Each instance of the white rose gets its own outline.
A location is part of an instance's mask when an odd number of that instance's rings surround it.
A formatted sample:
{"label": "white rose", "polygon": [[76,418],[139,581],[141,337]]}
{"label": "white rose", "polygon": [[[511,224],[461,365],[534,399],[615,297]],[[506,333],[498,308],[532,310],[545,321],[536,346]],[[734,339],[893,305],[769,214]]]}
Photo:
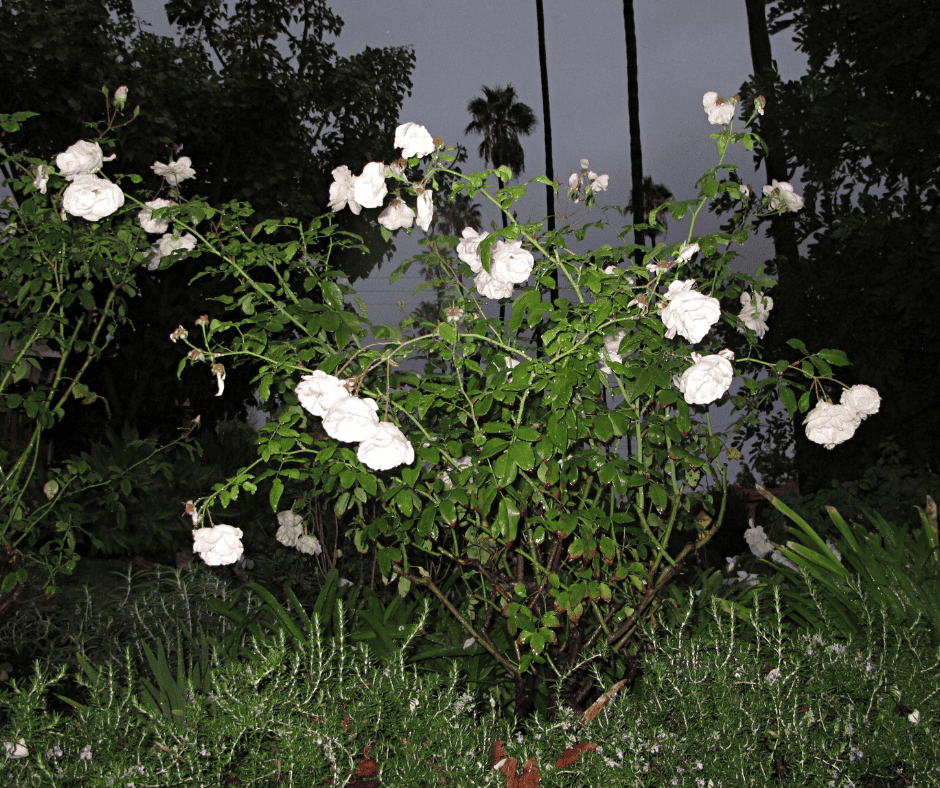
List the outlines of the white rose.
{"label": "white rose", "polygon": [[71,215],[80,217],[92,222],[96,222],[113,213],[124,204],[124,195],[121,189],[116,184],[90,174],[77,174],[64,192],[62,204],[63,209]]}
{"label": "white rose", "polygon": [[482,263],[481,256],[478,249],[481,242],[487,237],[489,233],[477,233],[473,228],[467,227],[462,230],[462,239],[457,245],[457,254],[459,259],[470,267],[474,274],[478,274],[482,269]]}
{"label": "white rose", "polygon": [[733,104],[718,96],[716,92],[706,92],[703,97],[703,105],[704,109],[708,115],[709,122],[714,125],[725,125],[731,122],[734,116],[734,112],[735,108]]}
{"label": "white rose", "polygon": [[729,388],[733,378],[733,369],[729,360],[723,356],[717,354],[705,356],[693,353],[692,358],[695,363],[674,381],[688,404],[708,404],[720,398]]}
{"label": "white rose", "polygon": [[332,406],[341,400],[350,396],[349,391],[340,379],[317,369],[312,374],[303,376],[294,391],[300,402],[301,406],[315,416],[323,417]]}
{"label": "white rose", "polygon": [[157,199],[144,203],[147,207],[143,209],[137,214],[142,227],[147,233],[166,233],[168,229],[171,220],[168,218],[154,219],[151,213],[155,210],[175,205],[177,204],[172,201],[164,199]]}
{"label": "white rose", "polygon": [[423,157],[432,154],[436,148],[431,135],[424,126],[410,122],[397,127],[394,140],[394,147],[402,149],[402,158],[409,159],[416,156]]}
{"label": "white rose", "polygon": [[485,297],[497,300],[505,298],[511,297],[513,290],[513,284],[510,282],[505,282],[495,278],[482,269],[474,278],[475,285],[478,292]]}
{"label": "white rose", "polygon": [[281,525],[276,533],[276,540],[288,547],[296,547],[298,540],[303,536],[300,524],[292,524],[286,523]]}
{"label": "white rose", "polygon": [[856,385],[842,392],[840,403],[863,419],[878,412],[880,408],[881,399],[876,389],[866,385]]}
{"label": "white rose", "polygon": [[296,543],[295,547],[302,553],[310,555],[315,554],[319,555],[323,550],[317,538],[311,535],[307,535],[299,538]]}
{"label": "white rose", "polygon": [[524,283],[529,277],[534,265],[534,256],[526,250],[522,249],[522,240],[507,242],[498,240],[491,250],[491,258],[490,275],[501,282],[516,284]]}
{"label": "white rose", "polygon": [[352,191],[353,200],[362,207],[369,208],[379,207],[387,194],[387,189],[385,181],[385,169],[384,164],[377,162],[370,162],[364,167],[362,174],[355,179]]}
{"label": "white rose", "polygon": [[155,162],[151,168],[157,175],[164,177],[167,182],[172,186],[178,186],[181,181],[194,177],[195,171],[191,165],[191,158],[184,156],[177,160],[166,164]]}
{"label": "white rose", "polygon": [[720,317],[721,312],[719,300],[691,289],[694,285],[694,280],[672,282],[665,297],[670,302],[662,311],[661,316],[667,328],[666,337],[671,339],[678,333],[694,344],[700,342]]}
{"label": "white rose", "polygon": [[767,296],[752,299],[751,293],[746,292],[741,295],[742,310],[739,316],[746,327],[754,330],[760,339],[764,336],[768,327],[766,321],[768,315],[773,306],[773,299]]}
{"label": "white rose", "polygon": [[184,250],[191,251],[195,248],[197,241],[195,237],[188,233],[180,236],[176,233],[172,234],[166,233],[157,243],[158,252],[161,257],[166,256],[178,250]]}
{"label": "white rose", "polygon": [[278,523],[282,526],[300,527],[303,522],[303,517],[300,515],[295,513],[291,510],[283,510],[285,511],[278,512],[276,516]]}
{"label": "white rose", "polygon": [[427,234],[433,217],[433,190],[425,190],[418,196],[417,203],[417,214],[416,223]]}
{"label": "white rose", "polygon": [[399,199],[396,199],[379,215],[378,220],[381,225],[390,231],[395,231],[402,228],[406,229],[411,227],[416,215],[414,211]]}
{"label": "white rose", "polygon": [[580,161],[580,165],[582,170],[587,171],[589,167],[589,160],[587,159],[581,159]]}
{"label": "white rose", "polygon": [[362,399],[355,397],[346,397],[341,399],[329,408],[322,421],[323,427],[329,436],[339,441],[346,442],[361,442],[373,437],[378,431],[379,421],[377,416],[378,404],[371,398]]}
{"label": "white rose", "polygon": [[599,176],[593,172],[589,172],[588,174],[591,181],[590,189],[595,193],[600,191],[604,191],[608,188],[609,176],[605,174]]}
{"label": "white rose", "polygon": [[356,215],[360,215],[361,207],[353,198],[353,191],[357,179],[345,164],[331,171],[334,178],[329,190],[329,208],[335,212],[340,210],[348,205],[352,213]]}
{"label": "white rose", "polygon": [[198,529],[192,531],[194,539],[193,551],[199,553],[207,565],[213,566],[233,564],[243,555],[243,546],[240,540],[243,535],[242,530],[226,524],[220,524],[214,527]]}
{"label": "white rose", "polygon": [[622,340],[626,335],[626,331],[621,328],[615,335],[604,335],[604,349],[601,354],[601,371],[607,374],[611,374],[612,370],[605,362],[613,361],[617,363],[622,363],[622,357],[618,352]]}
{"label": "white rose", "polygon": [[37,168],[35,177],[33,183],[34,187],[42,194],[46,194],[49,175],[49,168],[45,165],[40,164]]}
{"label": "white rose", "polygon": [[852,437],[861,420],[857,414],[844,405],[837,405],[825,402],[819,402],[813,410],[808,413],[804,422],[806,426],[806,436],[810,441],[824,445],[827,449],[832,449],[837,444],[843,443]]}
{"label": "white rose", "polygon": [[400,465],[409,465],[415,460],[415,453],[412,445],[397,426],[389,422],[380,422],[376,433],[371,437],[361,442],[357,451],[357,458],[365,465],[373,470],[382,471],[391,469]]}
{"label": "white rose", "polygon": [[103,161],[103,154],[98,143],[82,140],[70,146],[67,150],[56,157],[56,165],[60,174],[68,180],[72,180],[80,175],[93,174],[101,168]]}
{"label": "white rose", "polygon": [[684,244],[680,250],[677,259],[678,262],[688,262],[696,253],[700,251],[700,247],[698,243]]}
{"label": "white rose", "polygon": [[770,202],[770,206],[773,210],[788,211],[794,212],[799,210],[803,207],[803,202],[802,198],[794,193],[793,188],[790,183],[773,180],[771,185],[764,185],[763,190],[764,196],[769,198]]}

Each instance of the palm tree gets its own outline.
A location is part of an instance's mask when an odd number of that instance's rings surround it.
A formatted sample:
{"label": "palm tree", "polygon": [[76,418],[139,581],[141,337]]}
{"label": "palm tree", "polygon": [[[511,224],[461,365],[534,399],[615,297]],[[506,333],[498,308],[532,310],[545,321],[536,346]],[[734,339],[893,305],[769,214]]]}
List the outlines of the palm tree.
{"label": "palm tree", "polygon": [[[642,224],[645,220],[642,211],[646,199],[633,199],[636,195],[643,195],[643,168],[639,118],[637,48],[633,0],[624,0],[623,7],[627,61],[627,82],[630,149],[632,188],[633,218],[634,225]],[[644,231],[634,230],[634,243],[644,245]],[[638,250],[635,254],[636,265],[642,265],[642,252]]]}
{"label": "palm tree", "polygon": [[[545,144],[545,175],[550,180],[554,180],[553,163],[551,121],[546,52],[543,0],[536,0],[537,25],[543,110],[543,124]],[[547,227],[550,232],[555,229],[554,190],[546,184]],[[558,287],[556,278],[556,286],[550,290],[550,300],[552,304],[558,297]]]}
{"label": "palm tree", "polygon": [[[525,169],[524,151],[518,135],[530,135],[537,122],[536,117],[529,106],[516,101],[516,91],[510,84],[504,88],[481,87],[485,97],[478,97],[469,102],[468,111],[474,119],[465,129],[465,134],[475,133],[484,135],[477,151],[482,159],[494,167],[508,166],[514,178]],[[503,228],[507,226],[506,214],[502,213]],[[500,189],[505,184],[500,179]]]}
{"label": "palm tree", "polygon": [[[642,182],[642,197],[643,201],[642,210],[643,221],[646,222],[650,212],[664,203],[673,199],[673,194],[664,185],[654,183],[651,176],[645,176]],[[667,228],[667,214],[664,212],[657,215],[656,220],[662,229],[653,228],[641,231],[640,235],[644,238],[644,244],[646,235],[651,239],[651,245],[655,246],[656,238],[661,232],[665,232]],[[630,202],[622,213],[636,215],[634,204],[634,194],[631,189]]]}

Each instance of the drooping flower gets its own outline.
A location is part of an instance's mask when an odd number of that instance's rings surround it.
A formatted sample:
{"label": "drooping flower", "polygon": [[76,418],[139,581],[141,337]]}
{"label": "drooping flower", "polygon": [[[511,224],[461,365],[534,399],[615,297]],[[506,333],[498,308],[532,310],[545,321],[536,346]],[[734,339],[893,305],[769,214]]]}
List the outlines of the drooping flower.
{"label": "drooping flower", "polygon": [[425,189],[422,193],[418,195],[417,204],[417,213],[416,224],[427,234],[433,217],[433,191]]}
{"label": "drooping flower", "polygon": [[856,385],[844,390],[841,396],[840,403],[853,412],[863,420],[869,416],[879,412],[881,399],[876,389],[866,385]]}
{"label": "drooping flower", "polygon": [[474,279],[475,286],[478,292],[485,297],[497,300],[505,298],[511,297],[513,290],[513,283],[509,282],[505,282],[494,277],[489,273],[481,269]]}
{"label": "drooping flower", "polygon": [[216,376],[218,385],[218,390],[215,396],[221,396],[224,391],[224,382],[226,375],[224,366],[220,363],[214,363],[211,367],[212,374]]}
{"label": "drooping flower", "polygon": [[474,274],[478,274],[483,269],[481,257],[478,248],[481,242],[488,236],[488,232],[479,233],[470,227],[465,227],[462,232],[462,239],[457,245],[457,254],[459,259],[470,267]]}
{"label": "drooping flower", "polygon": [[305,554],[312,555],[314,554],[318,555],[322,553],[322,548],[317,538],[312,535],[304,535],[297,539],[295,546],[297,550]]}
{"label": "drooping flower", "polygon": [[412,122],[408,122],[397,127],[394,140],[394,147],[402,149],[402,158],[423,157],[429,155],[436,149],[432,137],[425,127]]}
{"label": "drooping flower", "polygon": [[124,203],[124,195],[120,187],[109,181],[90,174],[73,175],[73,181],[66,189],[63,195],[62,206],[64,211],[92,222],[96,222],[118,210]]}
{"label": "drooping flower", "polygon": [[390,422],[380,422],[376,433],[371,437],[362,441],[357,449],[357,458],[365,465],[373,470],[381,471],[388,470],[403,464],[408,466],[415,460],[415,453],[412,445],[401,431],[398,426]]}
{"label": "drooping flower", "polygon": [[829,449],[850,439],[854,434],[861,421],[861,417],[854,411],[842,404],[837,405],[825,402],[819,402],[814,409],[809,412],[804,422],[806,435],[810,441],[821,444]]}
{"label": "drooping flower", "polygon": [[194,543],[193,551],[199,553],[207,565],[213,566],[233,564],[243,555],[243,546],[240,540],[243,535],[242,530],[226,524],[220,524],[210,528],[205,528],[193,530]]}
{"label": "drooping flower", "polygon": [[362,399],[350,396],[340,399],[328,409],[322,420],[323,427],[329,436],[341,442],[359,442],[364,441],[372,437],[378,432],[379,422],[377,415],[378,405],[373,399],[369,398]]}
{"label": "drooping flower", "polygon": [[353,200],[363,208],[375,208],[381,205],[387,193],[387,187],[385,181],[385,165],[377,161],[366,164],[361,174],[355,179],[352,190]]}
{"label": "drooping flower", "polygon": [[763,558],[774,549],[762,527],[758,526],[745,531],[745,539],[752,553],[759,558]]}
{"label": "drooping flower", "polygon": [[580,177],[576,172],[569,176],[568,186],[569,184],[569,196],[576,203],[580,201]]}
{"label": "drooping flower", "polygon": [[42,194],[46,194],[49,175],[49,169],[47,165],[39,164],[33,182],[34,187]]}
{"label": "drooping flower", "polygon": [[593,172],[589,172],[588,174],[591,181],[590,188],[593,193],[604,191],[608,188],[609,181],[609,177],[607,174],[599,175]]}
{"label": "drooping flower", "polygon": [[459,306],[454,305],[444,308],[444,311],[447,322],[451,325],[457,325],[464,315],[464,311]]}
{"label": "drooping flower", "polygon": [[380,224],[390,231],[395,231],[402,228],[406,229],[411,227],[415,219],[416,213],[400,199],[394,199],[390,205],[379,215],[378,220]]}
{"label": "drooping flower", "polygon": [[100,170],[104,159],[102,151],[97,142],[82,140],[70,146],[65,152],[56,155],[56,165],[60,175],[70,181],[81,175],[90,175]]}
{"label": "drooping flower", "polygon": [[626,331],[623,329],[616,331],[616,334],[604,336],[604,349],[601,353],[601,371],[606,374],[611,374],[612,370],[606,362],[612,361],[618,363],[622,363],[622,357],[618,351],[622,340],[626,335]]}
{"label": "drooping flower", "polygon": [[681,247],[676,261],[682,263],[689,261],[694,255],[700,251],[700,247],[698,243],[694,242],[695,243],[685,244]]}
{"label": "drooping flower", "polygon": [[775,210],[796,212],[803,207],[803,202],[802,197],[794,193],[793,188],[790,183],[773,180],[771,185],[764,185],[763,190],[764,196],[769,198],[771,209]]}
{"label": "drooping flower", "polygon": [[534,256],[526,250],[522,249],[522,240],[517,240],[509,242],[498,240],[491,250],[491,258],[490,275],[500,281],[515,284],[524,283],[529,277],[534,266]]}
{"label": "drooping flower", "polygon": [[171,186],[176,187],[184,180],[194,177],[195,171],[191,165],[192,163],[190,157],[184,156],[177,160],[164,164],[156,161],[151,168],[156,174],[163,177]]}
{"label": "drooping flower", "polygon": [[345,164],[331,171],[334,178],[329,190],[329,207],[332,211],[336,212],[347,206],[355,216],[360,214],[361,206],[354,200],[353,191],[357,179]]}
{"label": "drooping flower", "polygon": [[175,205],[176,203],[170,200],[160,198],[144,203],[147,207],[138,212],[138,216],[141,226],[147,233],[166,233],[169,227],[171,219],[167,218],[153,219],[153,211]]}
{"label": "drooping flower", "polygon": [[740,298],[742,310],[739,316],[744,325],[755,332],[760,339],[764,336],[768,327],[766,321],[774,302],[772,298],[764,295],[752,297],[751,293],[743,292]]}
{"label": "drooping flower", "polygon": [[279,524],[279,528],[276,534],[276,540],[288,547],[296,547],[298,540],[303,536],[303,532],[302,528],[303,518],[299,515],[290,510],[285,510],[277,513],[277,519]]}
{"label": "drooping flower", "polygon": [[708,404],[720,398],[729,388],[733,378],[733,368],[727,355],[720,355],[716,354],[704,356],[692,352],[694,364],[679,377],[675,378],[675,384],[688,404]]}
{"label": "drooping flower", "polygon": [[725,125],[731,122],[734,116],[735,105],[718,96],[716,92],[706,92],[703,97],[703,105],[704,109],[708,115],[709,122],[714,125]]}
{"label": "drooping flower", "polygon": [[186,233],[181,236],[175,232],[172,234],[168,233],[161,237],[157,244],[157,249],[158,253],[161,258],[179,250],[191,251],[195,249],[197,241],[195,237],[190,233]]}
{"label": "drooping flower", "polygon": [[664,336],[671,339],[679,334],[694,344],[700,342],[720,317],[720,303],[716,298],[705,295],[692,289],[696,281],[690,279],[683,282],[678,280],[671,283],[665,297],[670,303],[662,310],[661,317],[668,330]]}
{"label": "drooping flower", "polygon": [[324,417],[329,409],[340,400],[350,396],[349,390],[339,378],[328,374],[320,370],[316,370],[311,374],[303,376],[294,391],[300,402],[301,406],[315,416]]}

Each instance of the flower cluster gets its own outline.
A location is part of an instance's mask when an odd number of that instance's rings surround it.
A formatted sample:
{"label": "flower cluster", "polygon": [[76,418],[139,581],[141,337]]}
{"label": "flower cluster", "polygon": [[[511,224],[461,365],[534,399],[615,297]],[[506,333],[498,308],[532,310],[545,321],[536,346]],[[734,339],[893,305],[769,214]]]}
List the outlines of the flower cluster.
{"label": "flower cluster", "polygon": [[766,321],[773,304],[773,299],[768,296],[753,296],[746,292],[741,295],[742,310],[739,316],[744,325],[755,332],[759,338],[763,338],[768,328]]}
{"label": "flower cluster", "polygon": [[403,464],[408,465],[414,461],[415,455],[413,447],[398,427],[390,422],[380,422],[377,415],[378,405],[373,399],[353,397],[343,381],[320,370],[316,370],[312,374],[304,376],[294,390],[302,407],[314,415],[321,417],[324,431],[331,437],[342,442],[358,442],[357,458],[371,469],[380,471],[387,470]]}
{"label": "flower cluster", "polygon": [[703,97],[703,107],[708,116],[709,122],[714,125],[726,125],[732,121],[734,117],[736,101],[728,101],[718,96],[716,92],[706,92]]}
{"label": "flower cluster", "polygon": [[784,212],[795,212],[799,210],[803,207],[803,200],[799,195],[795,194],[793,188],[790,183],[773,180],[771,185],[765,185],[763,188],[763,193],[765,197],[769,198],[771,209]]}
{"label": "flower cluster", "polygon": [[295,548],[301,552],[310,555],[314,554],[318,555],[322,553],[322,547],[317,538],[311,535],[306,535],[303,530],[303,518],[289,509],[278,513],[277,518],[280,526],[276,534],[277,541],[289,547]]}
{"label": "flower cluster", "polygon": [[813,410],[808,413],[804,423],[807,438],[813,442],[821,444],[829,449],[850,439],[854,434],[861,421],[879,411],[881,399],[876,389],[865,385],[857,385],[844,390],[839,405],[828,402],[819,402]]}
{"label": "flower cluster", "polygon": [[586,159],[581,159],[581,173],[572,173],[568,180],[569,192],[569,198],[576,203],[580,202],[581,196],[581,187],[585,177],[590,184],[586,187],[584,196],[586,198],[598,192],[607,190],[609,183],[609,176],[606,174],[601,175],[589,170],[589,161]]}

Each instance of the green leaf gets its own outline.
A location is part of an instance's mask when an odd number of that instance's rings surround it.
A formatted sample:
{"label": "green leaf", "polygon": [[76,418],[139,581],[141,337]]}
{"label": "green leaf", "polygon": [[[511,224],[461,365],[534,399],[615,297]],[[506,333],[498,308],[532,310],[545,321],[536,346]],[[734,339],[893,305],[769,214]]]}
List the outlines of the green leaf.
{"label": "green leaf", "polygon": [[514,442],[509,445],[508,452],[513,461],[523,470],[531,470],[535,463],[534,453],[530,444],[518,442]]}
{"label": "green leaf", "polygon": [[780,398],[791,418],[797,413],[797,403],[796,398],[792,390],[787,387],[781,387],[779,390]]}
{"label": "green leaf", "polygon": [[438,331],[443,341],[449,345],[453,345],[457,339],[457,332],[455,327],[447,323],[441,323],[438,327]]}
{"label": "green leaf", "polygon": [[275,477],[272,483],[272,486],[269,495],[270,504],[273,512],[277,512],[277,509],[279,502],[284,490],[284,485],[280,478]]}
{"label": "green leaf", "polygon": [[836,366],[845,366],[852,365],[844,351],[836,349],[825,349],[825,348],[818,351],[818,355],[825,359],[829,363]]}

